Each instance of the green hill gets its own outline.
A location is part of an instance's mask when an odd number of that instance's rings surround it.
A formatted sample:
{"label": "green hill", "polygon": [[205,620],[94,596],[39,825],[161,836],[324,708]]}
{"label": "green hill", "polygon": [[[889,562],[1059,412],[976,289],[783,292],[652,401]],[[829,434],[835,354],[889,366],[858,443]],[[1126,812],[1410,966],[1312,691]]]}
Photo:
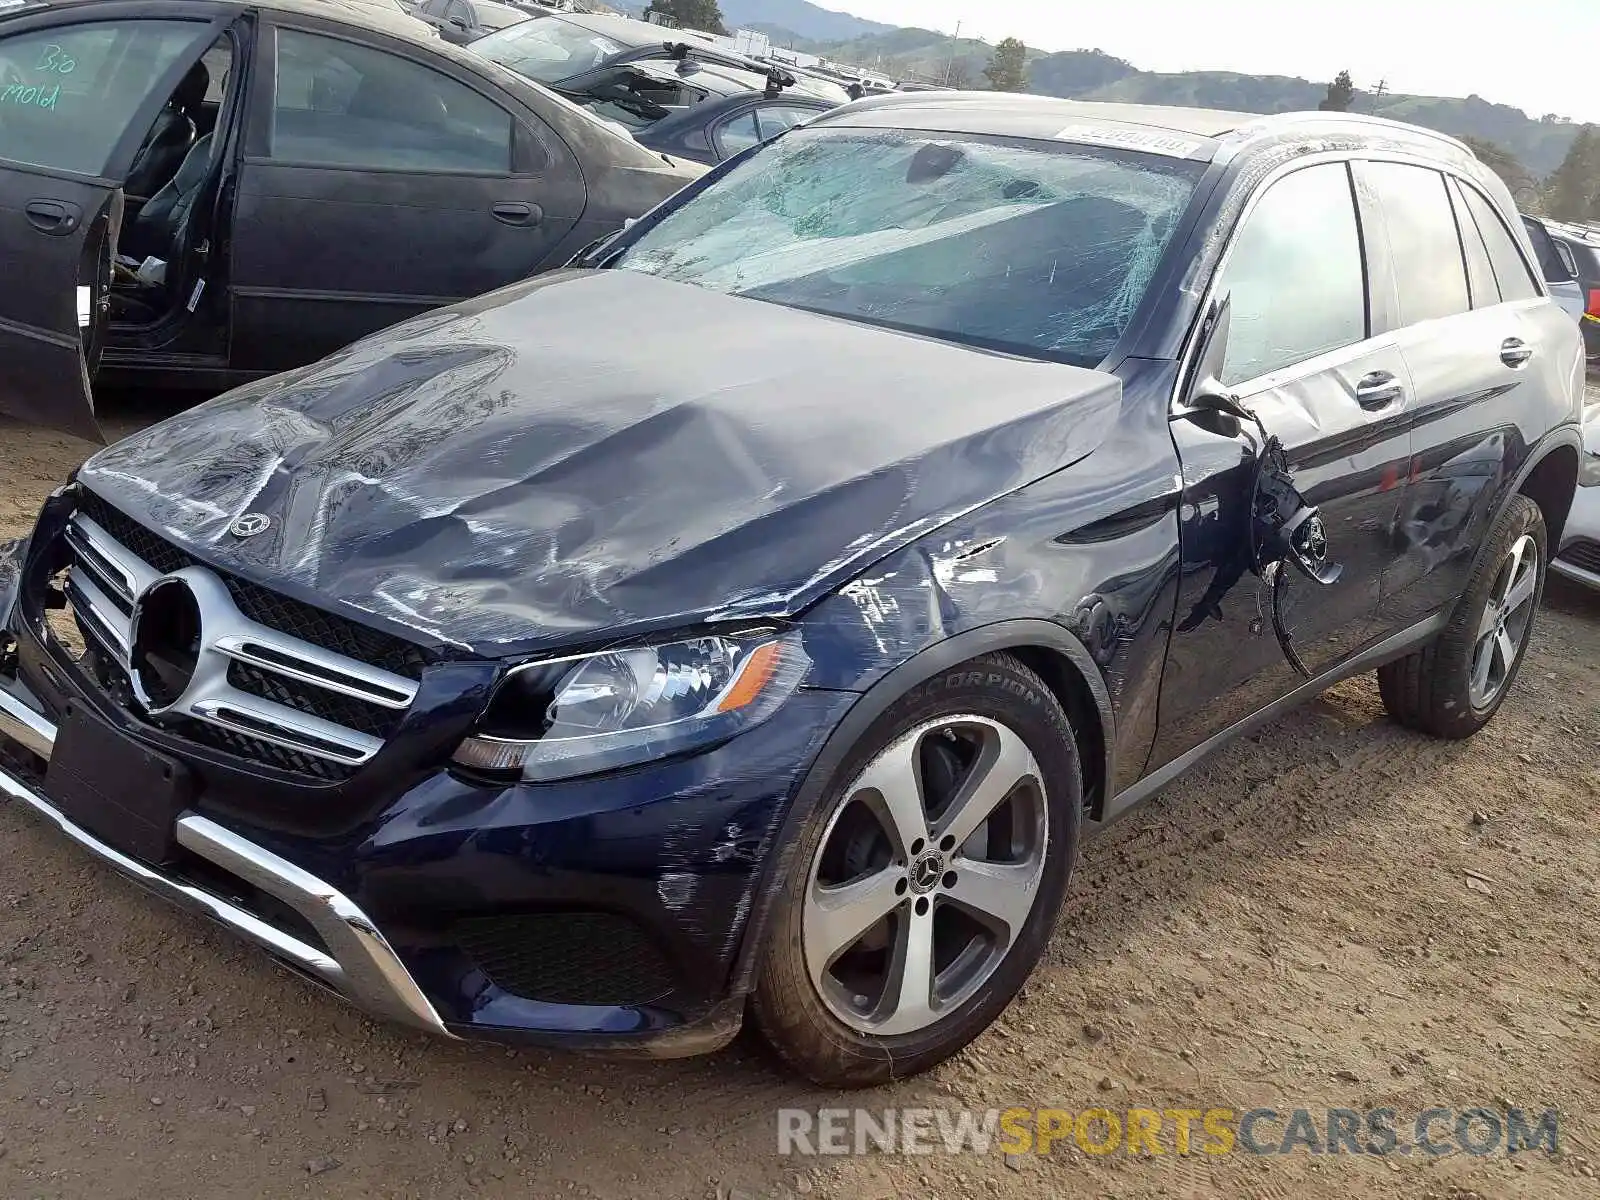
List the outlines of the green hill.
{"label": "green hill", "polygon": [[[1030,53],[1030,89],[1036,93],[1078,99],[1193,106],[1263,113],[1315,109],[1326,93],[1326,82],[1283,76],[1258,76],[1223,71],[1149,72],[1098,50],[1075,50],[1050,54]],[[1353,109],[1427,126],[1455,136],[1497,143],[1541,178],[1557,169],[1580,126],[1551,117],[1533,118],[1521,110],[1473,95],[1463,99],[1386,93],[1381,99],[1358,91]],[[766,29],[775,43],[890,74],[971,87],[984,87],[983,71],[992,50],[977,40],[956,40],[934,31],[906,28],[833,42],[806,40],[781,27]]]}

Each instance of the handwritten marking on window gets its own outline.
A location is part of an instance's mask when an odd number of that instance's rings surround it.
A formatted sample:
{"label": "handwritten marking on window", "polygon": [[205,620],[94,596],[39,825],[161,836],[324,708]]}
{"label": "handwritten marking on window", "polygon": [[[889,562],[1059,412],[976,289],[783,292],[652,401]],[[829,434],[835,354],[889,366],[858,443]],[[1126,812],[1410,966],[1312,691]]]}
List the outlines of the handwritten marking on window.
{"label": "handwritten marking on window", "polygon": [[0,105],[13,105],[56,110],[60,89],[60,84],[49,87],[18,84],[12,84],[0,91]]}
{"label": "handwritten marking on window", "polygon": [[58,45],[51,44],[44,47],[40,58],[34,70],[61,74],[69,74],[76,68],[76,61]]}

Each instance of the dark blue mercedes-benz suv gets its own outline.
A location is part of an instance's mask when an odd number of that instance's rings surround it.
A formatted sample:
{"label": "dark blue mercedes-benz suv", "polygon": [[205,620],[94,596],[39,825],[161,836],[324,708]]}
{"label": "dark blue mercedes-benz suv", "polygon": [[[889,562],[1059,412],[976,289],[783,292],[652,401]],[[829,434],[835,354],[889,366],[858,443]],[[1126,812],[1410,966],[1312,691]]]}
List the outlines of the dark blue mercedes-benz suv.
{"label": "dark blue mercedes-benz suv", "polygon": [[919,1071],[957,1051],[1007,1006],[1049,941],[1082,840],[1230,738],[1343,678],[1374,669],[1389,713],[1417,731],[1460,739],[1489,721],[1513,684],[1577,475],[1582,353],[1575,324],[1546,297],[1505,187],[1459,143],[1423,130],[1339,113],[1264,117],[973,94],[909,94],[853,103],[721,167],[569,268],[402,324],[309,367],[242,388],[100,452],[50,498],[28,540],[0,549],[0,790],[151,889],[208,914],[369,1010],[431,1030],[663,1056],[713,1050],[750,1020],[787,1063],[826,1084],[859,1085]]}

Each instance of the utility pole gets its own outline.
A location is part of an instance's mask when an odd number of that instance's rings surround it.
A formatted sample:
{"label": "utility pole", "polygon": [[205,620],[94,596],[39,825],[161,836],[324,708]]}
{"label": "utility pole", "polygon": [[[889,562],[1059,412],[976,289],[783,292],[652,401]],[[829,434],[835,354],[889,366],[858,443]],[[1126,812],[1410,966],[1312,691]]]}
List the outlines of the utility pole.
{"label": "utility pole", "polygon": [[1376,113],[1387,90],[1386,83],[1386,78],[1380,80],[1375,89],[1373,95],[1373,111]]}
{"label": "utility pole", "polygon": [[955,58],[958,51],[962,22],[958,19],[947,65],[944,81],[945,86],[950,86],[954,73]]}

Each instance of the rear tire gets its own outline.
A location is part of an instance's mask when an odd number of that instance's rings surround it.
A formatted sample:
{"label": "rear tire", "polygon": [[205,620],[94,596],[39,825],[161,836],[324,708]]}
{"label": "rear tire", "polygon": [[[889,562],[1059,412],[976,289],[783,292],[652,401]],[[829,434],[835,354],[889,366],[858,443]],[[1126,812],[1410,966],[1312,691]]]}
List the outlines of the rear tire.
{"label": "rear tire", "polygon": [[1440,738],[1461,739],[1471,736],[1490,721],[1511,690],[1531,640],[1538,607],[1542,599],[1548,560],[1546,531],[1540,508],[1525,495],[1513,497],[1492,529],[1480,559],[1447,626],[1434,641],[1414,653],[1378,669],[1380,695],[1389,714],[1402,725]]}
{"label": "rear tire", "polygon": [[779,891],[750,1009],[756,1030],[787,1065],[818,1084],[833,1087],[867,1087],[922,1072],[961,1050],[1005,1009],[1041,957],[1055,924],[1076,858],[1081,820],[1082,780],[1076,742],[1063,708],[1043,681],[1019,660],[1002,652],[956,666],[910,692],[879,717],[841,763],[820,802],[806,819]]}

